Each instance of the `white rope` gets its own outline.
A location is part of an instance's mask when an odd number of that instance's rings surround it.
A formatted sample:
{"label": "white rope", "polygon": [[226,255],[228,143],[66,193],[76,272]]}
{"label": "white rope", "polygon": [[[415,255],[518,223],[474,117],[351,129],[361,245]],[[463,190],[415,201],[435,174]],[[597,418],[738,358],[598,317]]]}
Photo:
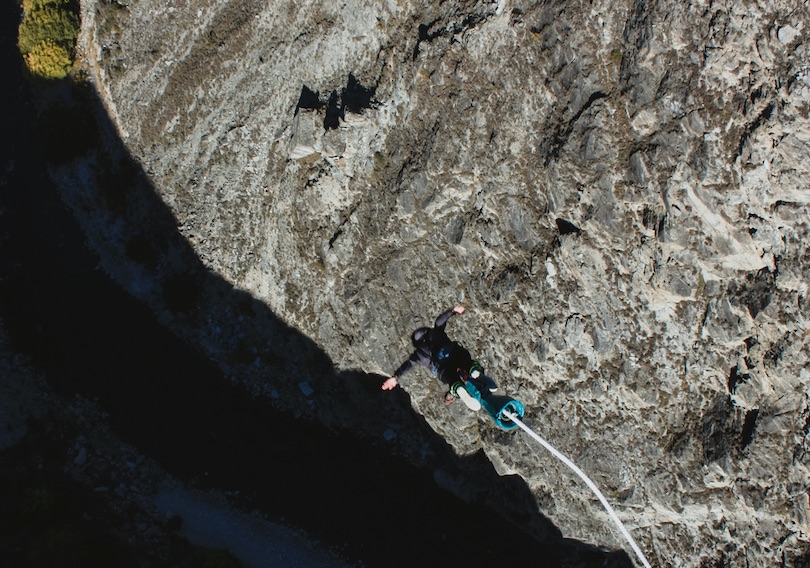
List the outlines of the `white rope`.
{"label": "white rope", "polygon": [[636,554],[638,558],[645,568],[651,568],[650,564],[607,500],[592,480],[575,464],[521,421],[518,416],[508,410],[504,410],[502,414],[516,424],[580,477],[598,498],[611,518],[617,526]]}

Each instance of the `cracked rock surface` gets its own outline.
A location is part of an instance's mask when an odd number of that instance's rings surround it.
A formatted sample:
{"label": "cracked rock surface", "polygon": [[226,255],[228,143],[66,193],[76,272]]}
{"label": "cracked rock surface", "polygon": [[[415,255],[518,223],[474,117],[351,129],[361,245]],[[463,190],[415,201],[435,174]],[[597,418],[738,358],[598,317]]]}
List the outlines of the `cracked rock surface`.
{"label": "cracked rock surface", "polygon": [[[58,173],[71,184],[66,194],[111,273],[135,295],[151,303],[166,323],[205,349],[236,380],[333,424],[397,443],[415,462],[426,459],[400,422],[367,433],[351,408],[335,408],[334,400],[360,401],[360,390],[335,400],[318,380],[320,367],[386,376],[410,353],[409,333],[457,302],[469,307],[447,327],[526,408],[527,421],[595,479],[655,566],[796,566],[808,561],[808,435],[810,431],[809,236],[810,210],[810,14],[806,1],[634,2],[420,2],[416,0],[232,2],[134,0],[126,4],[82,0],[84,62],[115,130],[170,213],[177,231],[206,268],[264,306],[308,341],[252,332],[283,324],[255,321],[250,305],[232,305],[184,280],[184,251],[158,237],[162,228],[133,193],[99,184],[105,161],[64,166]],[[485,419],[444,404],[436,382],[420,370],[401,381],[413,408],[461,455],[483,450],[500,474],[518,473],[530,487],[540,510],[567,536],[603,546],[625,546],[596,500],[558,463],[523,437],[501,434]]]}

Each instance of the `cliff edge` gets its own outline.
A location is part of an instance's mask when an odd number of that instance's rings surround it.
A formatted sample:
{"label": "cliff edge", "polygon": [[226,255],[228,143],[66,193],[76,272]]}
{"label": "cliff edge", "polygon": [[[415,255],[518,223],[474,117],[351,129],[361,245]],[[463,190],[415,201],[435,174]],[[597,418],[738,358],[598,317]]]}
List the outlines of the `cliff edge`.
{"label": "cliff edge", "polygon": [[[808,5],[785,0],[681,3],[667,0],[564,2],[277,1],[82,1],[82,59],[124,150],[58,168],[70,202],[110,271],[131,293],[149,302],[165,323],[205,349],[236,382],[326,423],[387,441],[415,462],[428,459],[403,422],[381,416],[367,432],[352,402],[372,400],[375,387],[353,385],[351,376],[387,375],[410,353],[409,333],[457,302],[469,308],[447,327],[526,408],[526,420],[575,461],[602,487],[655,566],[803,565],[808,559],[808,434],[810,430],[809,263],[810,211],[810,54]],[[413,409],[462,456],[483,450],[498,472],[525,478],[539,509],[567,536],[606,546],[624,546],[601,507],[564,467],[521,436],[501,433],[484,419],[442,402],[438,386],[426,374],[411,374],[402,383]],[[228,302],[187,275],[189,253],[244,295],[242,303]],[[125,150],[144,172],[131,182],[109,182]],[[134,188],[153,192],[171,215],[157,221]],[[256,321],[253,301],[269,309],[280,321]],[[319,382],[326,371],[345,374],[344,386]],[[167,225],[183,237],[179,246],[163,238]],[[308,339],[288,342],[284,325]]]}

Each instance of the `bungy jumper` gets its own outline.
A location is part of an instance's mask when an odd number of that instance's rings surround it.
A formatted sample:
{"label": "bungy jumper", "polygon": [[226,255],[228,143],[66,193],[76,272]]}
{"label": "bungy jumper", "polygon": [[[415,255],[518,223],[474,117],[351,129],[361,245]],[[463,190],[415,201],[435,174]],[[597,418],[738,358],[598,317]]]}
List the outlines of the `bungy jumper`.
{"label": "bungy jumper", "polygon": [[[469,368],[465,365],[458,368],[460,380],[452,384],[450,393],[458,394],[467,407],[475,412],[483,408],[499,428],[509,431],[519,427],[581,478],[598,499],[631,547],[643,568],[652,568],[648,560],[607,500],[592,480],[573,462],[541,437],[522,421],[525,411],[522,403],[510,397],[492,394],[494,383],[491,378],[481,374],[469,375],[461,369]],[[421,328],[414,333],[413,339],[417,350],[401,368],[383,384],[383,390],[389,390],[396,386],[398,373],[405,368],[409,369],[418,360],[426,366],[431,367],[435,375],[437,370],[431,355],[427,350],[421,351],[418,341],[433,330],[437,330],[440,334],[439,339],[447,339],[444,333],[444,325],[451,315],[464,313],[464,306],[458,306],[441,314],[437,319],[433,329]],[[421,332],[417,338],[416,332]]]}

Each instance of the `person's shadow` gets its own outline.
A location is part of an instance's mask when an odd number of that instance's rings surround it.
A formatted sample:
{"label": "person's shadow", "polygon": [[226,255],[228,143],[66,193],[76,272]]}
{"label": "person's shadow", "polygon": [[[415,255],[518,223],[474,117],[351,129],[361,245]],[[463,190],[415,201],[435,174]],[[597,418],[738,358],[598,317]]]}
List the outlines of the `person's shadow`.
{"label": "person's shadow", "polygon": [[[402,388],[388,394],[379,388],[384,378],[359,371],[339,371],[316,342],[289,326],[261,302],[206,268],[177,228],[177,219],[160,199],[140,165],[128,153],[93,89],[86,89],[38,123],[39,139],[24,133],[9,150],[19,157],[10,181],[28,184],[24,191],[3,194],[7,238],[3,245],[2,317],[16,346],[33,354],[56,390],[97,398],[118,435],[183,480],[237,494],[243,505],[304,529],[349,558],[369,566],[432,565],[445,558],[473,564],[534,560],[544,566],[631,566],[628,556],[565,538],[540,511],[535,497],[520,476],[499,476],[482,452],[462,458],[415,412]],[[59,167],[72,167],[91,156],[96,165],[82,170],[91,185],[57,188],[44,176],[34,143]],[[105,250],[101,263],[84,245],[85,238],[57,196],[58,192],[80,211],[85,192],[106,202],[107,212],[88,210],[78,214],[94,228],[89,240]],[[114,265],[122,288],[139,291],[150,300],[149,309],[110,281],[103,269]],[[31,108],[5,117],[6,127],[25,127],[32,118]],[[193,343],[201,343],[222,362],[224,369],[212,364]],[[78,134],[76,126],[94,116],[97,124],[94,130]],[[496,437],[508,452],[511,433]],[[17,105],[26,105],[25,88],[19,88]],[[86,138],[70,146],[72,136]]]}

